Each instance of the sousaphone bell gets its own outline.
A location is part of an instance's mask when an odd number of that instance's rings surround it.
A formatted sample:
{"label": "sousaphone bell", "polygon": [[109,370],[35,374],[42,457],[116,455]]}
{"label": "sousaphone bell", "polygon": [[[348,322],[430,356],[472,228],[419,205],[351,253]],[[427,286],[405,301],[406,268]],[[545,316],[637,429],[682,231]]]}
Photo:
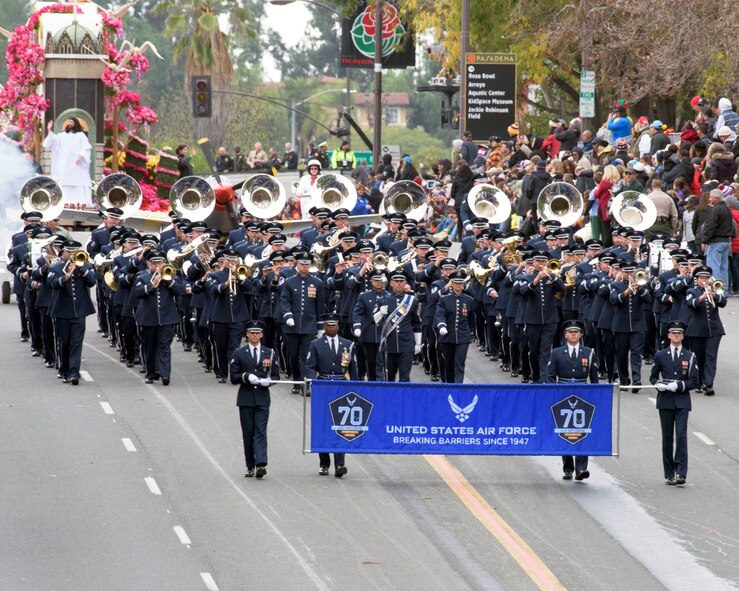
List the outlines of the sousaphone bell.
{"label": "sousaphone bell", "polygon": [[315,207],[327,208],[333,212],[339,209],[346,209],[351,212],[355,207],[357,200],[357,192],[352,182],[342,175],[329,173],[321,176],[317,179],[311,190],[310,196]]}
{"label": "sousaphone bell", "polygon": [[380,210],[380,214],[389,213],[387,214],[400,213],[411,219],[420,220],[425,218],[427,206],[426,199],[426,193],[424,189],[416,183],[412,181],[405,180],[393,183],[386,191]]}
{"label": "sousaphone bell", "polygon": [[655,204],[646,194],[635,191],[624,191],[615,196],[611,204],[611,214],[619,225],[640,231],[644,231],[655,224],[657,216],[657,212]]}
{"label": "sousaphone bell", "polygon": [[205,178],[197,176],[186,176],[178,180],[172,187],[170,191],[170,208],[180,217],[192,220],[204,220],[212,213],[216,205],[216,200],[213,186]]}
{"label": "sousaphone bell", "polygon": [[568,227],[576,223],[583,213],[584,203],[582,195],[575,187],[568,183],[561,182],[557,182],[546,186],[539,194],[537,201],[537,210],[539,216],[543,222],[551,220],[555,220],[560,222],[561,227]]}
{"label": "sousaphone bell", "polygon": [[98,185],[95,194],[95,199],[102,213],[111,208],[118,208],[122,210],[124,214],[124,218],[129,216],[140,209],[143,198],[143,194],[140,186],[134,178],[124,173],[115,173],[104,177]]}
{"label": "sousaphone bell", "polygon": [[22,187],[20,193],[20,204],[22,209],[27,213],[33,211],[38,212],[42,214],[42,219],[46,222],[58,218],[64,208],[63,194],[60,186],[55,180],[48,176],[40,175],[31,178]]}
{"label": "sousaphone bell", "polygon": [[243,184],[241,196],[242,204],[249,214],[258,219],[268,220],[277,216],[282,212],[287,200],[287,195],[284,186],[275,178],[266,174],[257,174],[248,178]]}
{"label": "sousaphone bell", "polygon": [[505,222],[510,216],[511,212],[511,205],[508,196],[500,189],[494,185],[483,183],[474,186],[470,191],[467,198],[469,208],[473,217],[482,217],[488,219],[489,224],[497,224]]}

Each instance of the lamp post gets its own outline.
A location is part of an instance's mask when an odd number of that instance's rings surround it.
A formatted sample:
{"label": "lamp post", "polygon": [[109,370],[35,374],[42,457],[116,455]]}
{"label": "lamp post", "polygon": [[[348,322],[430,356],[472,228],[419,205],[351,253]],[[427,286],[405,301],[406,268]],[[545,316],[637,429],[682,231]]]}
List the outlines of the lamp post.
{"label": "lamp post", "polygon": [[467,126],[466,114],[467,102],[466,88],[467,78],[466,55],[469,51],[470,25],[469,4],[469,0],[462,0],[461,29],[461,45],[460,68],[460,118],[459,133],[461,138]]}
{"label": "lamp post", "polygon": [[373,169],[377,167],[380,161],[381,145],[382,103],[382,36],[383,4],[383,0],[375,0],[376,4],[375,9],[375,51],[374,66],[375,78],[374,101],[374,125],[373,148]]}
{"label": "lamp post", "polygon": [[292,109],[291,118],[291,142],[294,149],[295,147],[297,131],[296,114],[296,108],[301,105],[315,98],[328,93],[343,92],[347,92],[347,104],[350,100],[349,95],[357,91],[335,88],[333,89],[327,89],[317,93],[299,101],[291,98],[291,105]]}

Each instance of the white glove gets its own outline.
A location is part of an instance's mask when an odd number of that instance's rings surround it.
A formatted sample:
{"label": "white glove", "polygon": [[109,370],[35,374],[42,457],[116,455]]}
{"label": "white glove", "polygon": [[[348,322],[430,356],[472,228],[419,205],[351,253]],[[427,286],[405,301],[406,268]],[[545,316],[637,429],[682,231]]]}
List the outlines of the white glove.
{"label": "white glove", "polygon": [[295,322],[294,319],[290,318],[286,320],[286,325],[291,328],[295,326]]}
{"label": "white glove", "polygon": [[323,336],[325,331],[323,330],[318,330],[316,338],[319,339]]}
{"label": "white glove", "polygon": [[354,329],[353,333],[355,337],[360,337],[361,335],[361,329],[359,328],[355,328],[357,329]]}
{"label": "white glove", "polygon": [[439,330],[440,337],[441,336],[446,336],[448,333],[448,331],[446,327],[442,326]]}
{"label": "white glove", "polygon": [[249,374],[248,376],[248,380],[250,384],[254,385],[258,385],[260,380],[259,379],[256,375],[252,374]]}
{"label": "white glove", "polygon": [[383,315],[387,315],[388,313],[388,306],[386,305],[384,305],[379,308],[379,312]]}
{"label": "white glove", "polygon": [[260,386],[265,387],[269,387],[271,384],[272,383],[270,379],[259,379],[258,382]]}
{"label": "white glove", "polygon": [[473,228],[472,224],[469,224],[469,223],[465,225],[464,228],[467,231],[472,231],[473,229]]}
{"label": "white glove", "polygon": [[379,324],[381,321],[383,317],[383,315],[381,311],[377,311],[373,316],[373,319],[376,324]]}
{"label": "white glove", "polygon": [[671,383],[667,384],[667,390],[671,391],[672,392],[677,392],[678,388],[678,386],[677,382],[669,382]]}
{"label": "white glove", "polygon": [[421,352],[422,344],[421,345],[422,334],[420,333],[414,333],[415,346],[414,349],[414,354],[417,355]]}
{"label": "white glove", "polygon": [[655,385],[655,386],[659,392],[663,392],[667,391],[667,384],[663,382],[657,382]]}

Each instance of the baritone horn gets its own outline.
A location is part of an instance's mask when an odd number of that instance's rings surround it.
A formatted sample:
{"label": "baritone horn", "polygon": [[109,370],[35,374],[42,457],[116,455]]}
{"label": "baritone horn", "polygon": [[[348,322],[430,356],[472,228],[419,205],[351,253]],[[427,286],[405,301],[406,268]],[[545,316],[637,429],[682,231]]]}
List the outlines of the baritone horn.
{"label": "baritone horn", "polygon": [[136,180],[127,174],[121,173],[115,173],[104,177],[97,187],[95,193],[95,199],[102,213],[111,208],[120,208],[123,212],[123,218],[127,217],[139,210],[143,199],[142,189]]}
{"label": "baritone horn", "polygon": [[471,211],[472,217],[482,217],[488,219],[489,224],[498,224],[504,222],[510,217],[511,211],[511,206],[509,198],[504,191],[493,185],[489,184],[478,184],[471,189],[468,195],[468,204]]}
{"label": "baritone horn", "polygon": [[656,223],[657,213],[656,206],[648,195],[634,191],[624,191],[615,196],[610,206],[611,214],[619,225],[641,231],[647,230]]}
{"label": "baritone horn", "polygon": [[380,209],[380,214],[389,213],[402,213],[408,218],[418,220],[425,219],[427,206],[426,201],[426,192],[421,186],[412,181],[403,180],[393,183],[387,190]]}
{"label": "baritone horn", "polygon": [[64,204],[63,195],[61,187],[55,180],[48,176],[41,175],[30,178],[22,187],[20,193],[20,204],[22,209],[27,213],[34,211],[41,213],[43,221],[46,222],[57,218],[62,212],[64,208]]}
{"label": "baritone horn", "polygon": [[553,220],[560,222],[561,227],[565,228],[575,224],[582,215],[584,207],[584,201],[581,193],[573,186],[568,183],[561,182],[557,182],[546,186],[539,194],[537,201],[537,210],[542,222]]}
{"label": "baritone horn", "polygon": [[287,200],[286,191],[282,183],[270,175],[264,174],[257,174],[248,178],[244,183],[241,194],[242,204],[249,214],[256,218],[265,220],[276,217],[282,212]]}
{"label": "baritone horn", "polygon": [[170,191],[170,207],[178,216],[192,220],[204,220],[212,213],[216,205],[215,193],[212,185],[205,178],[197,176],[186,176],[178,180],[172,187]]}
{"label": "baritone horn", "polygon": [[633,278],[635,283],[640,286],[646,286],[649,281],[649,271],[642,269],[637,269],[634,274]]}
{"label": "baritone horn", "polygon": [[716,295],[723,295],[725,291],[725,286],[724,282],[719,279],[713,279],[708,286],[711,292]]}
{"label": "baritone horn", "polygon": [[310,197],[316,207],[324,207],[333,212],[339,209],[346,209],[351,212],[355,207],[357,200],[357,192],[353,183],[344,176],[337,174],[330,173],[321,176],[317,179],[311,191]]}

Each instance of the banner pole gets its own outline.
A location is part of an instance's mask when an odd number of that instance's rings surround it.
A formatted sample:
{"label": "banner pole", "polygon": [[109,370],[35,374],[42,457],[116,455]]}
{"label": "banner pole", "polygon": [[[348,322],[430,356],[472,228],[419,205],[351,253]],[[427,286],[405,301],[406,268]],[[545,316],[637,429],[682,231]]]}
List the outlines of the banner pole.
{"label": "banner pole", "polygon": [[616,424],[614,429],[615,437],[615,453],[613,453],[613,457],[620,457],[620,412],[621,394],[619,388],[614,384],[614,395],[615,401],[616,411],[614,419]]}
{"label": "banner pole", "polygon": [[295,382],[303,384],[303,414],[302,451],[303,455],[310,452],[310,450],[306,449],[307,427],[307,392],[310,387],[310,382],[306,380],[302,382]]}

